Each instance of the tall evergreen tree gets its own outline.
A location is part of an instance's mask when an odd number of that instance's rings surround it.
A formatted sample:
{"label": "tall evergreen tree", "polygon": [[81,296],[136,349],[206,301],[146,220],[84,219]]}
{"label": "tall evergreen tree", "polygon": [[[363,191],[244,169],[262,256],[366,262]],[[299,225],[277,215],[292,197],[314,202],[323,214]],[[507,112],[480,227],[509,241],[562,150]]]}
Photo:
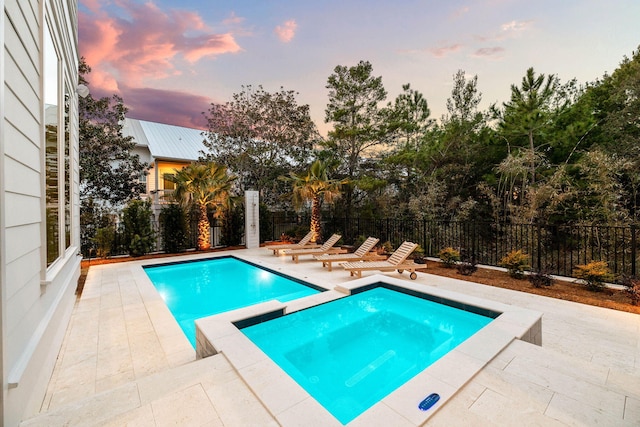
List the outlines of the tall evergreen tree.
{"label": "tall evergreen tree", "polygon": [[532,67],[527,70],[521,82],[521,86],[511,85],[511,98],[509,102],[503,104],[504,108],[503,120],[499,125],[509,141],[510,136],[516,138],[525,136],[530,152],[530,183],[535,183],[536,175],[536,164],[535,160],[536,140],[550,124],[550,104],[559,80],[553,75],[536,74]]}

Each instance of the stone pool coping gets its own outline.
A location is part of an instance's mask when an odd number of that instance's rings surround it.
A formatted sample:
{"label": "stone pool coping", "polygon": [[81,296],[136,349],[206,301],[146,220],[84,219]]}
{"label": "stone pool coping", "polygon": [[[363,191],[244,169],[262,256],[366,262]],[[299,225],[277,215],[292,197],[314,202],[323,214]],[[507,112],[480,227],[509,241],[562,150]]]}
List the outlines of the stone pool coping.
{"label": "stone pool coping", "polygon": [[[514,340],[518,339],[537,345],[542,345],[542,313],[535,311],[395,278],[378,274],[342,283],[325,292],[286,303],[272,301],[196,320],[197,357],[202,358],[221,353],[225,356],[243,379],[277,421],[283,425],[295,425],[304,419],[307,426],[338,426],[343,425],[269,358],[236,327],[233,323],[259,316],[267,316],[271,313],[286,314],[350,295],[354,290],[381,282],[413,291],[495,312],[502,313],[481,330],[352,421],[348,426],[391,425],[421,425],[451,398],[485,366]],[[427,411],[420,411],[417,404],[434,391],[441,397],[434,407]]]}

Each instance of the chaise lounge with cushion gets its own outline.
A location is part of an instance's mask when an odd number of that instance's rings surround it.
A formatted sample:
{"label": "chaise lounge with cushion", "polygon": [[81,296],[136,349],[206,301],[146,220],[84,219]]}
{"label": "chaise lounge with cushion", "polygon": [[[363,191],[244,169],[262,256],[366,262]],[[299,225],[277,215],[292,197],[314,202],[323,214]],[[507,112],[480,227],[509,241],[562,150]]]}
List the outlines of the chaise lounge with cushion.
{"label": "chaise lounge with cushion", "polygon": [[349,271],[351,276],[357,275],[358,278],[362,277],[362,271],[390,271],[397,270],[400,274],[405,270],[410,271],[410,278],[414,281],[417,277],[416,268],[423,267],[412,260],[407,260],[408,256],[419,246],[415,243],[405,241],[400,247],[393,252],[387,260],[383,261],[370,261],[350,262],[342,264],[345,270]]}
{"label": "chaise lounge with cushion", "polygon": [[321,261],[323,267],[327,266],[329,271],[332,271],[332,263],[337,262],[349,262],[367,260],[385,260],[386,256],[371,252],[380,239],[369,236],[353,253],[333,254],[329,254],[317,255],[313,258],[318,261]]}

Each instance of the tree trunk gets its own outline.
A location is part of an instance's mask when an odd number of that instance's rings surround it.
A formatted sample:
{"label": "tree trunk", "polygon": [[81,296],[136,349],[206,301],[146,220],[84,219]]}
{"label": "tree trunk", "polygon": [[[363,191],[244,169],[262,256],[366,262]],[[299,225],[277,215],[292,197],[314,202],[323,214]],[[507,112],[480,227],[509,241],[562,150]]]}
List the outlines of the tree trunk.
{"label": "tree trunk", "polygon": [[535,175],[536,171],[535,158],[535,149],[533,135],[533,131],[529,129],[529,138],[531,153],[531,171],[532,175],[531,180],[532,185],[536,184],[535,183]]}
{"label": "tree trunk", "polygon": [[210,248],[210,225],[207,214],[207,209],[206,205],[198,205],[199,214],[198,223],[198,227],[197,250],[205,250]]}
{"label": "tree trunk", "polygon": [[321,237],[321,222],[320,205],[319,196],[315,196],[312,200],[311,217],[310,231],[312,231],[313,235],[310,241],[316,243]]}

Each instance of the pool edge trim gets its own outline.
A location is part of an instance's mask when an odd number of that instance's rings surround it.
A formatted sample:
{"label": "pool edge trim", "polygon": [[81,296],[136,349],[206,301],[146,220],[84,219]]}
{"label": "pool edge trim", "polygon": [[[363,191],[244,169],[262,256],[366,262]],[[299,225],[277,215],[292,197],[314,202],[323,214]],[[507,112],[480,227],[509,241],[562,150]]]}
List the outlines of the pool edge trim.
{"label": "pool edge trim", "polygon": [[[321,425],[343,425],[270,359],[237,328],[234,323],[276,311],[285,314],[347,296],[361,288],[383,283],[431,296],[436,299],[443,298],[494,312],[501,313],[490,323],[450,352],[346,425],[352,426],[369,425],[382,419],[387,423],[400,422],[421,425],[449,400],[487,364],[516,338],[541,346],[541,325],[542,313],[485,299],[470,296],[384,275],[378,274],[341,283],[332,290],[296,300],[295,309],[288,310],[289,303],[265,303],[201,319],[196,322],[196,335],[200,337],[196,350],[198,358],[220,353],[224,354],[242,378],[272,414],[281,424],[286,425],[302,416],[315,420]],[[420,411],[417,406],[427,396],[436,391],[441,398],[429,411]],[[274,394],[273,389],[284,392]],[[271,379],[265,384],[264,378]]]}

